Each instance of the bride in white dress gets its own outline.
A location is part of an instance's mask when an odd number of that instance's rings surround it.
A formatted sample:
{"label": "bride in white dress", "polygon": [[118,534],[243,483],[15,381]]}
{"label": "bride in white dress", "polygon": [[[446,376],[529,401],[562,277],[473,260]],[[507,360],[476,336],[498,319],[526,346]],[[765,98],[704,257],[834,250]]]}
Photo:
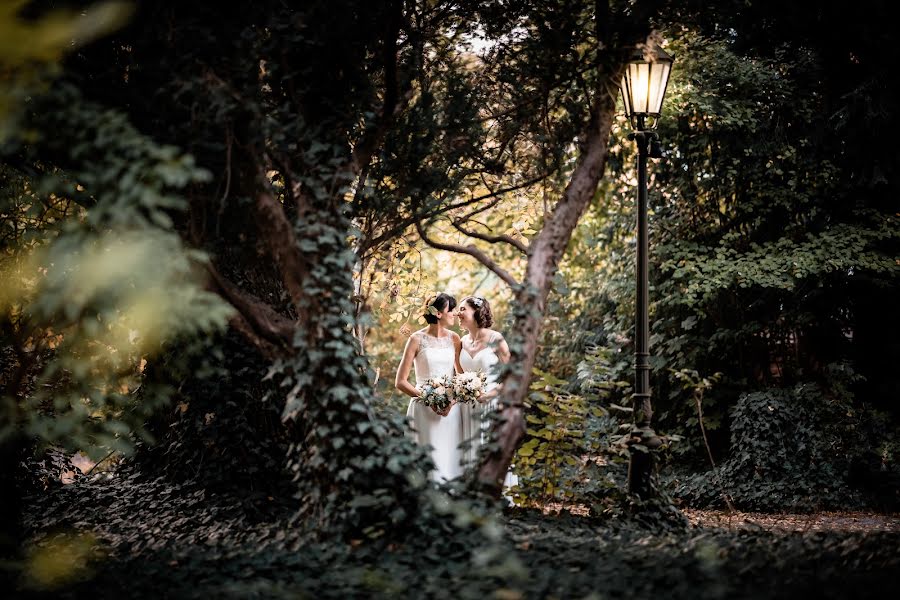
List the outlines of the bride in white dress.
{"label": "bride in white dress", "polygon": [[[497,362],[507,363],[510,359],[509,347],[502,334],[490,328],[493,324],[493,316],[488,300],[478,296],[469,296],[462,301],[457,312],[461,327],[469,331],[461,340],[459,363],[463,371],[485,373],[487,378],[486,391],[479,400],[482,404],[471,411],[471,417],[464,420],[463,436],[471,442],[464,458],[467,464],[473,463],[477,460],[479,448],[490,441],[491,414],[499,410],[497,376]],[[518,477],[510,470],[504,479],[504,488],[507,489],[518,484]]]}
{"label": "bride in white dress", "polygon": [[462,372],[459,362],[461,344],[459,335],[447,329],[456,323],[456,299],[449,295],[442,293],[428,299],[425,304],[424,317],[429,326],[412,334],[407,341],[403,356],[395,377],[395,387],[411,397],[407,412],[413,428],[412,435],[420,445],[431,445],[431,454],[435,468],[430,477],[439,482],[454,479],[463,473],[463,457],[460,445],[464,438],[463,420],[470,421],[471,408],[456,404],[441,412],[416,402],[420,391],[407,380],[414,365],[416,383],[420,383],[430,378]]}

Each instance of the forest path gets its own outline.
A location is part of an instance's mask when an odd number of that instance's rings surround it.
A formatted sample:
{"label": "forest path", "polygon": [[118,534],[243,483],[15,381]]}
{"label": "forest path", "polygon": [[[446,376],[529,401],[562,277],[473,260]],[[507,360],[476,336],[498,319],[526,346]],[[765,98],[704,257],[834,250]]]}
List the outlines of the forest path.
{"label": "forest path", "polygon": [[730,530],[747,529],[762,529],[772,531],[799,532],[814,531],[840,531],[853,532],[860,531],[871,532],[875,531],[900,532],[900,514],[882,514],[870,512],[819,512],[806,514],[741,512],[737,511],[683,509],[682,511],[693,525],[710,528],[718,528]]}
{"label": "forest path", "polygon": [[[785,533],[790,532],[801,533],[818,531],[839,532],[900,532],[900,513],[880,513],[868,511],[822,511],[811,513],[769,513],[703,509],[681,508],[682,512],[692,525],[698,527],[731,531],[744,530],[760,530]],[[558,514],[563,509],[576,516],[587,516],[589,512],[588,506],[573,504],[546,503],[542,512],[546,515]]]}

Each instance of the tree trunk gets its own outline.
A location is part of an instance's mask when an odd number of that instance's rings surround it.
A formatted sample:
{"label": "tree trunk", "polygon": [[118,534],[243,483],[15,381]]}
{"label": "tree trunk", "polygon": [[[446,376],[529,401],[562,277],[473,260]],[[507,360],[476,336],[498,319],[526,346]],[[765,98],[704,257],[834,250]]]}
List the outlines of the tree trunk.
{"label": "tree trunk", "polygon": [[504,380],[501,398],[501,418],[493,429],[498,443],[497,449],[485,458],[479,470],[478,477],[479,486],[498,498],[501,494],[503,481],[519,445],[525,434],[524,401],[528,392],[547,300],[558,266],[577,223],[591,202],[603,173],[608,153],[608,142],[615,112],[617,84],[619,80],[619,69],[614,69],[604,78],[605,84],[597,95],[591,121],[577,166],[561,200],[554,208],[541,231],[530,246],[524,283],[515,292],[516,312],[510,340],[512,358]]}

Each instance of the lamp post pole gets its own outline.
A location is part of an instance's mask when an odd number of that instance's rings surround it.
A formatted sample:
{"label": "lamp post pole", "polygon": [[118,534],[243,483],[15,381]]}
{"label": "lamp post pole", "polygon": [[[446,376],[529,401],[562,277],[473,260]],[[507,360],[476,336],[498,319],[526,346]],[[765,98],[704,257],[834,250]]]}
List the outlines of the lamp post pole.
{"label": "lamp post pole", "polygon": [[647,193],[647,160],[650,155],[652,145],[658,138],[656,132],[643,129],[644,119],[639,117],[637,130],[627,136],[638,144],[638,184],[636,214],[637,241],[636,248],[636,292],[635,303],[636,309],[635,332],[635,373],[634,392],[632,400],[634,427],[631,436],[628,478],[629,493],[642,497],[650,496],[650,476],[652,469],[652,457],[649,451],[660,446],[662,442],[651,427],[652,410],[650,382],[649,345],[649,276],[648,271],[649,257]]}
{"label": "lamp post pole", "polygon": [[638,151],[638,185],[636,219],[637,236],[636,260],[635,381],[632,401],[634,425],[628,443],[630,455],[628,478],[629,494],[644,498],[652,496],[651,475],[653,464],[652,451],[663,443],[651,427],[652,412],[649,355],[649,313],[647,159],[661,157],[657,135],[653,129],[658,125],[673,60],[672,56],[656,45],[636,51],[625,68],[621,88],[626,114],[634,130],[627,138],[636,142]]}

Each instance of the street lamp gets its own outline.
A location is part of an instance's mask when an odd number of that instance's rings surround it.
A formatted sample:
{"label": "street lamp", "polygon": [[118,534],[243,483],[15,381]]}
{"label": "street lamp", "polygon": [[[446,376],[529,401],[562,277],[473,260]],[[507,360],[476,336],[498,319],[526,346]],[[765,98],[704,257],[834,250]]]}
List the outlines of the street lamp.
{"label": "street lamp", "polygon": [[634,427],[630,437],[629,493],[642,497],[649,496],[652,464],[651,450],[660,446],[662,441],[651,428],[652,408],[650,386],[649,343],[649,327],[647,187],[647,157],[661,158],[658,136],[654,130],[658,123],[673,61],[673,57],[655,45],[635,54],[627,66],[621,85],[626,114],[634,130],[627,138],[636,141],[638,150],[636,286],[635,361],[635,384],[633,397]]}

